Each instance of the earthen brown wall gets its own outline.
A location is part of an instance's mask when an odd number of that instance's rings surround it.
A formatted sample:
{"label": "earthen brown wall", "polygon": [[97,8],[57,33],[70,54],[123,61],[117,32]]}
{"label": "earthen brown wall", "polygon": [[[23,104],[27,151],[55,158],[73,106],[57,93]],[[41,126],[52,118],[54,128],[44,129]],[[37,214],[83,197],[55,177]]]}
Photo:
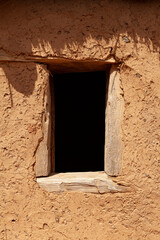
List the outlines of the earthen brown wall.
{"label": "earthen brown wall", "polygon": [[[72,239],[88,240],[95,239],[99,240],[110,239],[160,239],[160,105],[160,69],[159,65],[160,13],[160,1],[108,1],[82,1],[65,0],[59,1],[20,1],[12,0],[0,2],[0,97],[0,114],[1,118],[0,125],[0,239],[11,240],[19,239],[46,240]],[[35,57],[42,62],[49,58],[84,60],[100,60],[104,61],[113,58],[119,64],[123,94],[125,105],[124,118],[122,127],[124,147],[122,175],[112,180],[121,184],[130,186],[132,190],[127,193],[101,194],[65,193],[59,194],[49,193],[41,189],[36,182],[35,171],[35,152],[43,134],[41,123],[44,110],[43,99],[46,84],[49,74],[45,65],[38,63]],[[24,62],[27,58],[30,62]],[[16,62],[7,62],[11,60]]]}

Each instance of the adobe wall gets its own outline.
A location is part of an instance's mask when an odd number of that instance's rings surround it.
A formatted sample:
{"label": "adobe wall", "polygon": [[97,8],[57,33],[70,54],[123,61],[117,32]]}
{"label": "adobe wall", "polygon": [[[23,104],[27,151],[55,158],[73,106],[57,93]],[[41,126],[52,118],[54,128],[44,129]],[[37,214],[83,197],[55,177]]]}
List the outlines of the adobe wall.
{"label": "adobe wall", "polygon": [[[81,0],[75,1],[71,0],[67,1],[21,1],[1,1],[0,8],[0,39],[0,113],[1,117],[0,126],[0,234],[0,240],[33,239],[50,240],[83,239],[87,240],[120,239],[159,239],[160,233],[160,187],[159,183],[160,175],[160,90],[159,45],[160,33],[159,29],[160,21],[160,5],[158,1],[108,1],[85,1]],[[124,145],[122,175],[112,179],[120,184],[131,187],[132,191],[125,193],[89,194],[67,192],[59,194],[46,192],[37,185],[35,174],[35,153],[38,145],[43,136],[42,127],[42,116],[44,112],[44,93],[46,89],[46,84],[49,74],[46,65],[41,63],[54,58],[63,59],[86,60],[97,60],[106,61],[110,59],[121,64],[119,65],[123,94],[125,105],[122,128],[122,138]]]}

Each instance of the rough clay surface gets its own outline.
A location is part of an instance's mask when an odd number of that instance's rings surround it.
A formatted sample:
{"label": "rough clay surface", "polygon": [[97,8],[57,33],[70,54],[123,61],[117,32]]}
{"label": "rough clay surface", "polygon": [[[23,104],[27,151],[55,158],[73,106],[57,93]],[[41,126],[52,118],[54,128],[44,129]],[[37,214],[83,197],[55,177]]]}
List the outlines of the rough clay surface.
{"label": "rough clay surface", "polygon": [[112,179],[122,184],[131,186],[132,191],[128,193],[87,194],[81,193],[65,193],[59,194],[49,193],[41,189],[36,182],[34,166],[36,149],[42,136],[41,125],[42,114],[44,109],[43,102],[43,95],[48,74],[43,66],[33,63],[2,63],[0,70],[0,113],[1,117],[0,126],[0,240],[38,240],[79,240],[130,239],[137,240],[145,239],[160,240],[160,234],[160,109],[160,70],[159,66],[160,12],[160,1],[108,1],[90,1],[63,1],[17,1],[12,1],[0,1],[1,18],[0,33],[0,56],[2,60],[5,56],[18,57],[37,56],[66,58],[83,60],[90,59],[105,60],[111,54],[117,61],[121,61],[120,70],[123,94],[125,104],[124,117],[122,128],[124,147],[122,176]]}

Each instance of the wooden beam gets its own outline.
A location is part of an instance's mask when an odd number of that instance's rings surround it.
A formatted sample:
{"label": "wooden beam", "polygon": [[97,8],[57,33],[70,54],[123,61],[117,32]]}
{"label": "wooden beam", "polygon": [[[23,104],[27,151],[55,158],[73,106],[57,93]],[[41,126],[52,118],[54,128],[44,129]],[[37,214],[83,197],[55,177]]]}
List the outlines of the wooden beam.
{"label": "wooden beam", "polygon": [[50,174],[51,170],[51,100],[50,91],[49,76],[48,74],[48,79],[46,87],[44,94],[44,111],[42,119],[42,127],[43,137],[40,142],[36,152],[36,166],[35,164],[36,170],[36,175],[37,177],[42,176],[47,176]]}
{"label": "wooden beam", "polygon": [[116,66],[112,65],[110,72],[109,84],[108,89],[108,96],[106,97],[106,101],[105,122],[105,170],[108,175],[113,176],[117,176],[121,174],[122,155],[123,151],[123,146],[121,129],[123,117],[124,107],[124,101],[121,87],[120,76],[119,72]]}
{"label": "wooden beam", "polygon": [[46,178],[37,178],[37,181],[41,187],[49,192],[62,192],[69,191],[76,192],[97,193],[102,194],[112,192],[112,193],[117,192],[126,192],[131,191],[131,188],[128,186],[123,185],[123,186],[113,182],[112,179],[109,178],[105,172],[77,172],[73,173],[61,173],[50,176]]}

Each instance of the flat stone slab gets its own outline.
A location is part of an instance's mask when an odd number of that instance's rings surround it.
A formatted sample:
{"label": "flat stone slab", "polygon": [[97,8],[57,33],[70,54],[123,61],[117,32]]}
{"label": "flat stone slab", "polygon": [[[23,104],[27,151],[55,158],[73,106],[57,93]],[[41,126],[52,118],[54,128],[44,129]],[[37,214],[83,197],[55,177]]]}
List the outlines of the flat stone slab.
{"label": "flat stone slab", "polygon": [[70,173],[69,172],[65,173],[60,173],[47,177],[43,177],[37,178],[37,181],[40,186],[49,192],[62,192],[69,191],[76,192],[97,193],[104,194],[102,193],[117,192],[126,192],[130,191],[128,187],[116,184],[116,183],[111,180],[105,172],[74,172]]}

